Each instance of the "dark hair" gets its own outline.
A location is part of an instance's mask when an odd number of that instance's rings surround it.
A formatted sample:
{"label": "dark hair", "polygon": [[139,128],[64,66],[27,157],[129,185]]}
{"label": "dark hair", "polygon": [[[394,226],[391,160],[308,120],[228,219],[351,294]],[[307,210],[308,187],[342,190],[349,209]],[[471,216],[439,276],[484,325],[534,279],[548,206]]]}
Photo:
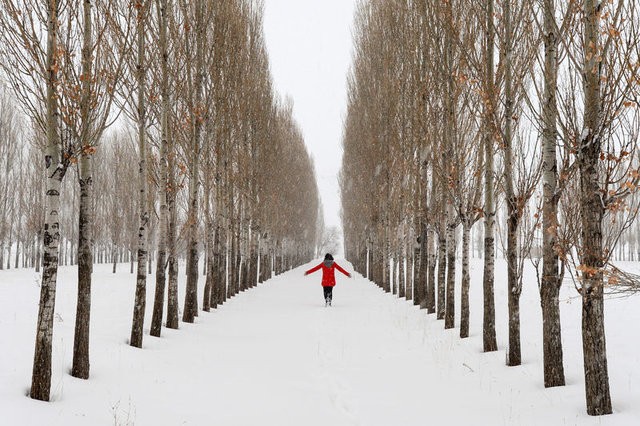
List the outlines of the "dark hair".
{"label": "dark hair", "polygon": [[329,253],[328,252],[325,256],[324,260],[334,260],[332,255]]}

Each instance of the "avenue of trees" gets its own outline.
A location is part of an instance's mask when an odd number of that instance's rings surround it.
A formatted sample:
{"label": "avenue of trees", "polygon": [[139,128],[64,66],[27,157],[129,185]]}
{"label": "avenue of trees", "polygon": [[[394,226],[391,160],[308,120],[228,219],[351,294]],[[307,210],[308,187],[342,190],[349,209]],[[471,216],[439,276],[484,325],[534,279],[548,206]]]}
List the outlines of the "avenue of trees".
{"label": "avenue of trees", "polygon": [[[263,8],[261,1],[245,0],[174,1],[170,0],[0,0],[0,204],[0,263],[5,267],[35,267],[42,275],[31,394],[32,399],[50,399],[52,340],[58,265],[78,264],[78,299],[71,375],[89,379],[89,341],[92,267],[94,263],[114,263],[129,262],[135,296],[130,344],[142,348],[146,291],[155,291],[150,335],[160,336],[162,327],[178,328],[179,321],[192,322],[200,309],[210,311],[233,296],[314,257],[323,231],[314,167],[294,118],[291,102],[281,100],[274,91],[262,28]],[[178,295],[179,259],[186,259],[187,294]],[[199,275],[205,281],[204,294],[198,294]],[[146,279],[155,271],[155,283]]]}
{"label": "avenue of trees", "polygon": [[[354,60],[348,83],[348,107],[344,127],[344,155],[341,181],[345,251],[355,268],[387,291],[408,299],[444,321],[445,328],[453,328],[458,320],[461,338],[469,337],[469,259],[475,237],[482,236],[483,276],[483,350],[497,351],[494,296],[495,254],[500,242],[505,259],[508,290],[508,342],[506,362],[510,367],[521,364],[519,303],[525,261],[536,264],[543,317],[544,385],[548,387],[565,385],[558,296],[563,281],[572,280],[582,300],[582,327],[587,412],[593,416],[611,413],[604,324],[604,291],[627,285],[630,278],[610,264],[614,257],[637,260],[639,249],[637,216],[640,170],[637,146],[640,127],[640,4],[632,0],[595,1],[519,0],[365,0],[359,3],[354,30]],[[461,301],[455,301],[455,284],[461,284]]]}

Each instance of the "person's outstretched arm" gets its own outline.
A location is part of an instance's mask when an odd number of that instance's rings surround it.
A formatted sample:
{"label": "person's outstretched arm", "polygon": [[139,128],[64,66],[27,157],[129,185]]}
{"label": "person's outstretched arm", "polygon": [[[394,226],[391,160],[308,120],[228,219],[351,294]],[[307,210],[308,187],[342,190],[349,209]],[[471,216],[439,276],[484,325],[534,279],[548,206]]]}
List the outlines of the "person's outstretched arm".
{"label": "person's outstretched arm", "polygon": [[351,274],[349,273],[341,267],[336,263],[334,261],[334,264],[336,268],[337,269],[345,275],[350,278],[351,276]]}
{"label": "person's outstretched arm", "polygon": [[322,264],[322,263],[304,273],[305,276],[317,271],[318,270],[321,268]]}

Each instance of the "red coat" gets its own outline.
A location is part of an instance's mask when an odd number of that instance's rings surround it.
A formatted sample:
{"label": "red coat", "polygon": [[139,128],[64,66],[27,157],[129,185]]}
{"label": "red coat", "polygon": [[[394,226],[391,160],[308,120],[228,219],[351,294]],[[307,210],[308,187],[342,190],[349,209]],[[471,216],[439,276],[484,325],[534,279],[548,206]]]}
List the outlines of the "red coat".
{"label": "red coat", "polygon": [[331,267],[327,267],[324,262],[305,272],[305,275],[307,275],[322,269],[323,274],[321,283],[323,287],[332,287],[336,285],[335,276],[335,268],[341,272],[348,277],[352,276],[335,262],[332,263]]}

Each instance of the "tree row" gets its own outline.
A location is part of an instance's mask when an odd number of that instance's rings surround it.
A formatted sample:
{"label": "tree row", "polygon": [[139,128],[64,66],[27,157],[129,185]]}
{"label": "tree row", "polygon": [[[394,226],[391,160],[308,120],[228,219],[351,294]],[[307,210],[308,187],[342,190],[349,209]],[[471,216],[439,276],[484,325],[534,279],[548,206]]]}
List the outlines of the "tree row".
{"label": "tree row", "polygon": [[544,383],[546,387],[565,385],[559,302],[559,291],[564,281],[572,281],[581,298],[587,412],[592,415],[611,413],[604,325],[604,291],[628,283],[629,276],[613,266],[611,260],[619,241],[630,241],[640,198],[636,195],[640,173],[637,148],[640,113],[639,11],[636,1],[485,0],[481,1],[373,0],[360,3],[356,16],[354,61],[349,81],[348,109],[344,129],[344,155],[341,179],[346,254],[356,268],[388,292],[392,290],[442,319],[446,329],[456,326],[455,285],[461,283],[459,322],[461,339],[469,336],[470,237],[472,229],[483,232],[483,350],[497,351],[494,289],[496,241],[502,242],[506,264],[508,320],[507,366],[521,364],[519,299],[522,290],[524,262],[532,261],[538,270],[543,319]]}
{"label": "tree row", "polygon": [[[142,347],[148,274],[155,259],[154,303],[150,335],[160,337],[162,326],[178,328],[180,320],[192,323],[200,308],[208,312],[233,296],[314,256],[322,229],[318,214],[320,206],[312,162],[293,116],[291,103],[280,99],[273,88],[262,28],[263,9],[260,2],[237,0],[185,2],[138,0],[74,1],[2,0],[0,11],[0,64],[5,85],[1,115],[6,116],[16,104],[23,113],[22,126],[13,126],[15,135],[0,145],[13,153],[2,175],[24,176],[28,183],[22,191],[2,200],[13,204],[12,217],[25,221],[15,231],[24,253],[32,251],[31,264],[43,266],[31,398],[46,400],[50,397],[53,320],[58,265],[69,259],[78,265],[78,294],[72,376],[89,378],[89,334],[93,256],[110,256],[115,265],[124,250],[137,270],[130,345]],[[187,288],[181,308],[178,295],[178,259],[186,259]],[[204,294],[198,294],[199,264],[206,271]]]}

